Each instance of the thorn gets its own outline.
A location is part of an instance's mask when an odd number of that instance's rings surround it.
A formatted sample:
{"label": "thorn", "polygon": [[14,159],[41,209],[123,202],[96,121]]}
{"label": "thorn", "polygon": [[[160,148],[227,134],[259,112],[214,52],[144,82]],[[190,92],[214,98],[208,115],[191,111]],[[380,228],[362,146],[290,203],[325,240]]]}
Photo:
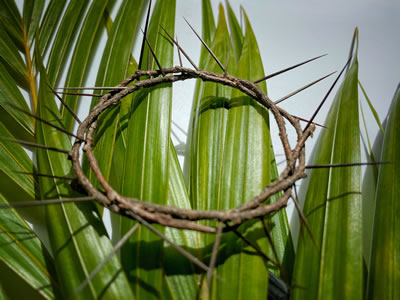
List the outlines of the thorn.
{"label": "thorn", "polygon": [[55,89],[72,90],[123,90],[127,88],[125,87],[121,87],[116,86],[112,87],[65,87],[61,88],[61,87]]}
{"label": "thorn", "polygon": [[201,42],[203,45],[214,59],[217,63],[224,73],[226,73],[226,72],[222,64],[221,63],[209,47],[205,42],[195,30],[186,19],[185,17],[184,19],[185,21],[189,26]]}
{"label": "thorn", "polygon": [[66,95],[84,96],[95,97],[101,97],[104,95],[96,94],[80,93],[64,92],[58,92],[59,94]]}
{"label": "thorn", "polygon": [[39,117],[35,115],[30,112],[24,110],[11,103],[7,103],[7,105],[8,105],[14,109],[15,109],[27,115],[32,117],[41,122],[62,132],[68,135],[80,140],[80,138],[79,137],[63,128],[53,124],[50,122]]}
{"label": "thorn", "polygon": [[306,89],[328,77],[337,72],[335,71],[316,80],[289,94],[274,102],[274,104],[277,104],[289,98]]}
{"label": "thorn", "polygon": [[[309,122],[309,120],[293,115],[291,115],[291,116],[300,120],[301,121],[305,122]],[[327,127],[318,123],[312,122],[312,124],[326,129]]]}
{"label": "thorn", "polygon": [[77,178],[72,177],[60,176],[48,174],[36,173],[20,171],[15,171],[15,173],[26,175],[36,176],[41,177],[45,177],[59,179],[70,180],[74,180]]}
{"label": "thorn", "polygon": [[314,245],[318,251],[319,254],[320,252],[319,247],[314,237],[307,221],[300,207],[298,200],[297,188],[296,185],[293,185],[295,193],[295,197],[292,197],[293,201],[294,201],[297,212],[301,222],[303,223],[307,230]]}
{"label": "thorn", "polygon": [[[156,55],[151,46],[146,36],[144,35],[144,38],[151,52],[151,53],[153,56],[160,71],[165,78],[165,74],[161,65],[159,61],[156,56]],[[142,31],[143,35],[145,33]]]}
{"label": "thorn", "polygon": [[16,143],[26,146],[28,146],[41,149],[49,150],[53,151],[58,152],[69,154],[69,151],[67,150],[57,148],[43,145],[30,142],[17,139],[12,139],[4,137],[0,137],[0,140]]}
{"label": "thorn", "polygon": [[[181,54],[179,47],[177,47],[178,52],[178,56],[181,68],[182,67],[183,67],[182,61]],[[176,40],[178,43],[178,39],[176,35]]]}
{"label": "thorn", "polygon": [[128,240],[136,231],[139,227],[141,223],[136,223],[118,242],[113,248],[111,252],[106,256],[100,264],[96,266],[96,267],[79,286],[74,292],[74,295],[78,295],[88,284],[94,277],[107,263],[122,247]]}
{"label": "thorn", "polygon": [[310,169],[327,168],[346,167],[373,165],[379,165],[390,164],[390,162],[366,162],[362,163],[352,163],[334,164],[315,165],[311,165],[305,166],[306,169]]}
{"label": "thorn", "polygon": [[82,197],[63,199],[55,199],[41,200],[37,199],[36,201],[22,202],[3,204],[0,205],[0,209],[9,208],[30,207],[43,206],[56,204],[60,204],[76,202],[83,202],[95,200],[95,197],[91,196],[89,197]]}
{"label": "thorn", "polygon": [[332,85],[323,99],[317,109],[312,116],[309,122],[306,126],[303,132],[307,130],[310,125],[315,118],[319,111],[320,110],[327,99],[329,95],[338,81],[347,66],[350,62],[352,58],[352,56],[351,55],[343,68],[337,77]]}
{"label": "thorn", "polygon": [[263,217],[261,217],[260,220],[263,226],[264,231],[270,245],[272,249],[276,262],[281,274],[281,276],[285,277],[286,282],[289,282],[290,280],[288,275],[286,271],[281,264],[279,260],[279,257],[269,229],[268,226]]}
{"label": "thorn", "polygon": [[70,113],[76,121],[80,124],[81,124],[81,122],[79,118],[73,111],[65,102],[58,94],[49,84],[48,86],[52,92],[57,98],[61,103]]}
{"label": "thorn", "polygon": [[[144,37],[148,36],[147,35],[147,32],[149,20],[150,12],[151,8],[152,0],[150,0],[148,9],[146,19],[144,34]],[[145,42],[145,38],[144,38],[142,42],[140,56],[138,65],[138,69],[141,70],[141,68],[143,60],[144,48]]]}
{"label": "thorn", "polygon": [[197,71],[199,71],[199,69],[190,58],[186,53],[180,46],[177,42],[177,41],[173,39],[171,35],[162,27],[164,26],[159,25],[162,29],[168,36],[172,41],[178,48],[190,63],[195,69]]}
{"label": "thorn", "polygon": [[190,261],[205,271],[208,272],[208,266],[206,265],[197,258],[187,251],[181,247],[177,245],[170,240],[163,234],[156,229],[149,223],[141,217],[138,215],[134,214],[130,215],[146,227],[155,234],[165,241],[175,249],[182,255],[188,259]]}
{"label": "thorn", "polygon": [[266,76],[266,77],[260,79],[253,82],[256,84],[263,81],[271,78],[284,73],[305,64],[320,58],[325,56],[328,54],[324,54],[308,60],[297,64],[282,70],[276,72]]}
{"label": "thorn", "polygon": [[277,265],[277,263],[266,255],[266,254],[262,252],[258,245],[253,243],[241,234],[237,229],[233,229],[233,232],[247,244],[253,248],[257,253],[267,261],[270,261],[276,265]]}
{"label": "thorn", "polygon": [[207,277],[206,281],[208,290],[210,290],[211,286],[211,282],[213,274],[213,270],[214,270],[217,258],[219,243],[220,245],[221,235],[222,235],[223,223],[221,222],[219,222],[217,229],[216,235],[216,239],[213,246],[212,253],[208,269],[207,273]]}

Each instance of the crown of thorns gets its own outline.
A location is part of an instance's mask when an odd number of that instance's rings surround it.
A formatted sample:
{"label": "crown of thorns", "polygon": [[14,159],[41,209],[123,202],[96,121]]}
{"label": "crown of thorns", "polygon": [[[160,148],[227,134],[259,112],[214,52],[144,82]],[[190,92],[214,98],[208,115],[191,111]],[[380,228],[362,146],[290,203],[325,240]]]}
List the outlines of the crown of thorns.
{"label": "crown of thorns", "polygon": [[[199,220],[212,220],[225,223],[224,231],[235,227],[250,219],[259,218],[285,207],[292,194],[292,187],[296,181],[306,176],[305,171],[305,142],[315,129],[314,123],[309,122],[303,131],[298,119],[273,103],[256,83],[235,77],[228,74],[221,74],[178,66],[170,68],[161,68],[157,70],[139,70],[123,81],[111,91],[103,95],[97,105],[91,110],[86,118],[80,123],[76,134],[77,138],[69,154],[75,174],[80,185],[99,203],[114,212],[141,222],[157,223],[169,227],[194,230],[201,232],[216,233],[217,227],[201,224]],[[141,89],[152,87],[165,83],[171,83],[189,79],[198,79],[228,86],[237,89],[246,94],[271,111],[276,121],[279,130],[279,134],[286,158],[286,166],[277,179],[264,188],[256,197],[237,207],[226,210],[204,210],[184,209],[172,206],[154,204],[137,199],[123,196],[113,189],[103,176],[93,152],[93,143],[98,117],[109,108],[119,103],[126,96]],[[85,175],[80,164],[79,155],[81,147],[86,156],[92,171],[104,190],[98,190]],[[285,119],[293,126],[297,134],[297,144],[291,148],[286,134]],[[281,197],[273,203],[268,203],[269,197],[282,191]]]}

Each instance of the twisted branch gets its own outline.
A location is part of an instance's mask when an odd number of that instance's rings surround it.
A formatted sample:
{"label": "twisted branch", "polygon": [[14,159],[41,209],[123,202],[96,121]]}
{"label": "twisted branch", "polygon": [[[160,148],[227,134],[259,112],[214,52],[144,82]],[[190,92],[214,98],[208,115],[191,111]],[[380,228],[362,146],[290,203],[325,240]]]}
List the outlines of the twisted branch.
{"label": "twisted branch", "polygon": [[[77,138],[69,154],[77,179],[84,189],[102,205],[117,213],[135,220],[139,217],[151,223],[157,223],[165,226],[211,233],[216,233],[218,228],[197,223],[201,220],[213,220],[230,225],[225,227],[224,231],[230,230],[248,220],[264,216],[285,207],[292,193],[291,188],[296,181],[305,177],[305,142],[315,129],[314,125],[309,126],[306,130],[302,130],[298,119],[273,103],[257,84],[249,81],[234,77],[228,74],[222,74],[176,66],[176,67],[145,71],[139,70],[123,81],[114,89],[101,97],[99,103],[95,106],[84,120],[80,123],[76,134]],[[199,79],[229,86],[246,94],[271,111],[276,120],[287,163],[285,168],[276,180],[270,184],[258,195],[246,203],[238,207],[226,210],[193,210],[144,202],[138,199],[125,197],[116,192],[107,182],[101,172],[97,161],[93,153],[93,142],[98,116],[109,108],[120,103],[124,97],[141,89],[155,86],[161,84],[187,80],[189,79]],[[91,169],[104,190],[104,192],[97,190],[83,172],[79,160],[79,152],[82,147],[86,155]],[[286,132],[285,119],[294,127],[297,134],[297,144],[291,149]],[[266,203],[268,198],[283,190],[282,196],[275,203]]]}

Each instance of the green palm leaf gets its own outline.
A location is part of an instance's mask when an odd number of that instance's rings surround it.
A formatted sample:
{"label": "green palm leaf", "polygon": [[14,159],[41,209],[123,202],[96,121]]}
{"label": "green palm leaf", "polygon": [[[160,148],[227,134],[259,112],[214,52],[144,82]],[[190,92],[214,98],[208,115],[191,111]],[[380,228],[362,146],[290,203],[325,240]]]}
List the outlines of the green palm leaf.
{"label": "green palm leaf", "polygon": [[[300,200],[304,204],[303,213],[309,225],[316,244],[304,226],[301,227],[298,243],[292,284],[293,288],[292,299],[362,299],[363,291],[363,276],[361,186],[361,166],[354,167],[315,169],[308,173],[307,179],[302,183],[300,191]],[[356,54],[343,82],[337,92],[325,123],[326,128],[322,131],[310,159],[309,164],[314,165],[353,163],[360,163],[360,137],[358,105],[358,63]],[[355,38],[358,44],[358,33],[356,29]]]}
{"label": "green palm leaf", "polygon": [[379,173],[377,183],[377,188],[375,201],[376,205],[375,211],[373,233],[370,269],[368,284],[368,299],[397,299],[400,295],[400,290],[398,284],[400,277],[399,265],[400,255],[400,237],[398,221],[400,214],[400,210],[398,202],[398,197],[400,190],[400,183],[399,133],[397,126],[400,116],[400,88],[398,87],[395,94],[389,111],[382,149],[382,154],[380,160],[389,164],[379,166]]}
{"label": "green palm leaf", "polygon": [[4,292],[14,299],[19,297],[22,298],[29,294],[31,299],[37,298],[44,299],[54,299],[53,288],[58,288],[55,276],[55,271],[53,267],[53,261],[45,248],[32,230],[20,215],[13,208],[6,208],[3,206],[9,205],[5,197],[0,193],[0,223],[0,268]]}

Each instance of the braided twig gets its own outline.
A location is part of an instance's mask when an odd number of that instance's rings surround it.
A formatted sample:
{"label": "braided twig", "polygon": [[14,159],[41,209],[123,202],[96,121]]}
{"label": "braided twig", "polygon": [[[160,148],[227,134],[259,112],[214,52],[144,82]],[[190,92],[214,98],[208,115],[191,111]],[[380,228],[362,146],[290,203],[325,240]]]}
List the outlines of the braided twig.
{"label": "braided twig", "polygon": [[[195,230],[200,232],[217,233],[217,228],[198,223],[199,220],[213,220],[229,224],[224,230],[229,230],[247,220],[263,216],[285,207],[292,193],[291,188],[296,181],[305,177],[305,142],[315,129],[314,125],[309,126],[304,132],[301,128],[299,120],[281,108],[275,105],[263,91],[255,83],[225,74],[219,74],[201,70],[196,70],[178,66],[170,68],[165,68],[161,70],[137,71],[118,85],[118,89],[113,90],[102,96],[98,104],[92,109],[88,115],[80,124],[76,134],[77,138],[69,154],[74,171],[81,186],[102,205],[115,212],[136,220],[138,216],[149,222],[176,228]],[[127,95],[141,89],[155,86],[164,83],[170,83],[196,78],[221,84],[240,90],[271,111],[277,123],[280,137],[286,157],[286,166],[278,178],[270,184],[258,195],[241,206],[227,210],[197,210],[183,209],[171,206],[164,206],[141,201],[137,199],[124,197],[115,191],[108,183],[103,176],[93,152],[93,141],[98,118],[100,114],[112,106],[117,104]],[[98,191],[83,172],[79,160],[79,153],[82,146],[86,155],[91,169],[103,188],[104,192]],[[292,150],[287,137],[284,118],[294,127],[297,134],[297,143]],[[283,190],[282,196],[275,202],[265,204],[266,199]]]}

